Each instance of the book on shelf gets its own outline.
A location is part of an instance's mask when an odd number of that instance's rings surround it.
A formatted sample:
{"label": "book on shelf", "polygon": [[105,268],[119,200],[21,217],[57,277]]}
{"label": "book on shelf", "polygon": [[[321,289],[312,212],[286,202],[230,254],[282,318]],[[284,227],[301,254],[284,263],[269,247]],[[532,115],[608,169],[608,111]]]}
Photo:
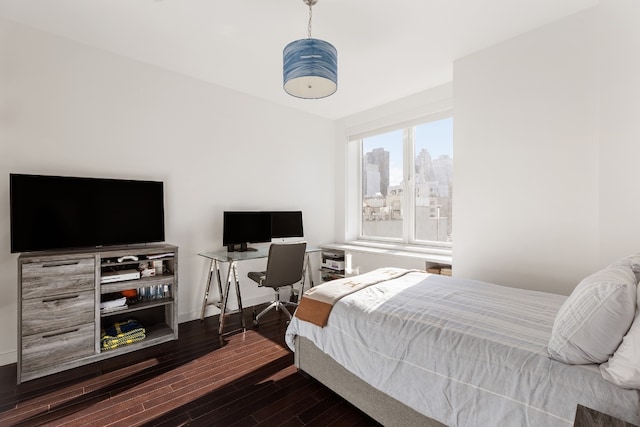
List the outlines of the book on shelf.
{"label": "book on shelf", "polygon": [[100,312],[103,314],[108,313],[116,312],[120,311],[125,310],[128,308],[128,305],[125,304],[125,305],[107,308],[101,308]]}
{"label": "book on shelf", "polygon": [[127,298],[123,296],[117,298],[105,300],[100,303],[100,308],[103,309],[113,308],[116,307],[126,305],[127,299]]}
{"label": "book on shelf", "polygon": [[437,266],[432,266],[427,268],[426,272],[433,274],[438,274],[442,275],[451,276],[452,274],[452,268],[448,266],[444,266],[436,265]]}

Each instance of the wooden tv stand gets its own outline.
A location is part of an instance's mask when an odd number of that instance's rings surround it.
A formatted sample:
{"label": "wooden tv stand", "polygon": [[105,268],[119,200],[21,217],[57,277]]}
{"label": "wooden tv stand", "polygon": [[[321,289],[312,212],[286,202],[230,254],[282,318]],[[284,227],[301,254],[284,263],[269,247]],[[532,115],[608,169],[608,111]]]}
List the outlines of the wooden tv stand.
{"label": "wooden tv stand", "polygon": [[[19,383],[165,342],[178,339],[178,247],[170,244],[148,244],[85,250],[24,253],[18,257],[18,335],[17,382]],[[120,322],[131,318],[135,319],[146,329],[146,338],[138,342],[106,350],[101,349],[101,330],[115,322]],[[100,311],[101,299],[107,294],[112,294],[131,289],[148,291],[149,297],[114,311]],[[152,276],[104,283],[100,280],[104,274],[122,270],[137,270],[142,262],[152,267],[156,267]],[[118,260],[127,256],[135,256],[138,260]]]}

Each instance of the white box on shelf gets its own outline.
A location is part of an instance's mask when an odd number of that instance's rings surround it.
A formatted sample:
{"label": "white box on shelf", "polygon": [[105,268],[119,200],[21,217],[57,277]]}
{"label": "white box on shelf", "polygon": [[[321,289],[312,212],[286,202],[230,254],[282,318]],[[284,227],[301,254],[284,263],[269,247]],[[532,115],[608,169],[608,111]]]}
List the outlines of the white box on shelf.
{"label": "white box on shelf", "polygon": [[345,266],[345,262],[336,260],[327,259],[325,262],[324,266],[327,268],[334,270],[344,270]]}
{"label": "white box on shelf", "polygon": [[100,280],[101,283],[110,283],[122,281],[140,279],[140,272],[136,270],[131,269],[127,270],[121,270],[110,272],[106,272],[101,275]]}

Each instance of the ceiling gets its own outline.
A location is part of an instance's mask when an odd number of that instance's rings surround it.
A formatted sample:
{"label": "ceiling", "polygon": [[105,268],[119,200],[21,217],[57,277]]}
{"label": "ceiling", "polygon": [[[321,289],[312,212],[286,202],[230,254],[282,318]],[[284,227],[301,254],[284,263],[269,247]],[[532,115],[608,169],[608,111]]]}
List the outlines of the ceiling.
{"label": "ceiling", "polygon": [[304,100],[289,96],[282,90],[282,49],[287,43],[307,36],[308,7],[299,0],[0,0],[0,17],[179,73],[277,103],[331,119],[342,118],[427,89],[452,80],[452,60],[598,4],[598,0],[320,0],[313,8],[312,37],[329,41],[338,49],[338,91],[330,97],[317,100]]}

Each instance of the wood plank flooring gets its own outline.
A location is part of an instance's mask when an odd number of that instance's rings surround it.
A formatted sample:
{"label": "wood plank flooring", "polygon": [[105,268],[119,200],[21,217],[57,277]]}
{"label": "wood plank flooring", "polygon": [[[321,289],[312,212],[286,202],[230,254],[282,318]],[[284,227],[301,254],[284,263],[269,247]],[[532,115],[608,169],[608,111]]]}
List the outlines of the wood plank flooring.
{"label": "wood plank flooring", "polygon": [[[217,316],[180,324],[179,340],[120,356],[83,367],[16,385],[16,364],[0,367],[0,426],[183,426],[380,426],[376,422],[314,380],[299,373],[293,365],[293,355],[283,342],[287,318],[280,313],[272,312],[261,320],[260,327],[243,332],[238,330],[219,337],[217,330]],[[228,331],[239,327],[239,315],[229,316]],[[245,312],[247,324],[251,324],[249,309]]]}

